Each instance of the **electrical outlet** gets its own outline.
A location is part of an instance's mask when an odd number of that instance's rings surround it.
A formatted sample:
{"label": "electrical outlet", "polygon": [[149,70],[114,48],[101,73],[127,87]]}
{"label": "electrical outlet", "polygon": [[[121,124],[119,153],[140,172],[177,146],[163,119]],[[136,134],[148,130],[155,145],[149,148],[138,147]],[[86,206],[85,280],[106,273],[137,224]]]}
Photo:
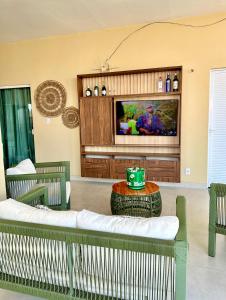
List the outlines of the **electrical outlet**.
{"label": "electrical outlet", "polygon": [[191,169],[189,168],[185,168],[185,174],[186,176],[190,176],[191,174]]}

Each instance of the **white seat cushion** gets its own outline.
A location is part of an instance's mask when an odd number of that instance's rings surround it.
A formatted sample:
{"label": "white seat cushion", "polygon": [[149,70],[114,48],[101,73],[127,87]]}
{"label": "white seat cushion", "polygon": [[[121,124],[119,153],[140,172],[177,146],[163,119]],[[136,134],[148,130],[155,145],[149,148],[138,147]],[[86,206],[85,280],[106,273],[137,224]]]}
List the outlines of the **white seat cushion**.
{"label": "white seat cushion", "polygon": [[66,184],[66,202],[68,203],[70,198],[71,190],[71,185],[70,181],[67,181]]}
{"label": "white seat cushion", "polygon": [[109,232],[119,233],[123,234],[139,236],[162,239],[167,240],[173,240],[178,232],[179,226],[179,219],[175,216],[167,216],[147,218],[136,217],[120,216],[107,216],[99,214],[87,210],[83,210],[78,213],[77,220],[77,224],[78,228],[85,229],[100,231]]}
{"label": "white seat cushion", "polygon": [[12,175],[29,174],[35,174],[36,172],[35,166],[34,165],[30,159],[26,159],[22,161],[16,166],[11,168],[9,168],[6,171],[7,176],[8,175]]}
{"label": "white seat cushion", "polygon": [[78,212],[70,210],[71,211],[65,211],[43,210],[39,209],[25,204],[12,199],[8,199],[6,200],[0,201],[0,219],[5,219],[18,221],[34,223],[52,225],[59,226],[77,228],[77,216]]}
{"label": "white seat cushion", "polygon": [[[48,189],[48,200],[50,205],[59,205],[57,204],[61,203],[61,195],[60,188],[61,190],[60,182],[50,182],[48,183],[43,183],[37,184],[33,187],[35,188],[39,186],[46,186]],[[70,198],[71,190],[71,185],[70,181],[67,181],[66,184],[66,203],[68,203]]]}

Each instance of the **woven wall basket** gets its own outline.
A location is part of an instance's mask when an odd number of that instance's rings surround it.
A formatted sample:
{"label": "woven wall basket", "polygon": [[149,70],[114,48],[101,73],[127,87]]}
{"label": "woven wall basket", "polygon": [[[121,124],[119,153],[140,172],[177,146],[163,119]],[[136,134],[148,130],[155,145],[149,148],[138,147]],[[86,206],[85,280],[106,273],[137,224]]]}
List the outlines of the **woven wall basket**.
{"label": "woven wall basket", "polygon": [[69,128],[77,128],[75,127],[79,126],[80,119],[79,116],[79,110],[75,107],[71,106],[66,108],[65,108],[62,113],[62,120],[64,125]]}
{"label": "woven wall basket", "polygon": [[52,80],[47,80],[40,84],[37,88],[35,94],[35,98],[36,106],[40,113],[45,116],[50,117],[55,117],[60,115],[66,104],[66,93],[65,89],[62,84],[56,81]]}

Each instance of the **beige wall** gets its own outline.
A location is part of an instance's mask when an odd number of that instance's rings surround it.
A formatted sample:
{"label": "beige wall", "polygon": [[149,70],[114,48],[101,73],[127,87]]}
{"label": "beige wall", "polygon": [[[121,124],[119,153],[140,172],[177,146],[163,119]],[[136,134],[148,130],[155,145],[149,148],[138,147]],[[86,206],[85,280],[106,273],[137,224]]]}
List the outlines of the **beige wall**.
{"label": "beige wall", "polygon": [[[118,70],[134,69],[182,65],[183,69],[182,115],[181,166],[183,182],[205,183],[207,179],[207,139],[209,83],[209,69],[226,66],[226,41],[225,37],[226,27],[226,21],[210,28],[200,29],[184,28],[171,25],[155,25],[138,32],[127,41],[112,58],[110,65]],[[67,105],[78,105],[76,94],[76,85],[75,79],[77,74],[91,73],[101,65],[121,39],[138,26],[127,27],[77,34],[68,36],[19,42],[10,44],[0,45],[0,86],[6,85],[31,84],[32,98],[36,88],[42,81],[51,79],[60,81],[65,87],[67,92]],[[45,118],[39,114],[33,104],[36,157],[36,161],[47,161],[69,159],[72,165],[72,175],[80,175],[79,140],[79,129],[68,129],[63,125],[60,117],[51,119],[51,123],[47,124]],[[179,20],[186,23],[201,24],[211,22],[226,15],[219,14],[208,16]],[[191,167],[191,176],[184,176],[184,167]],[[194,73],[189,71],[194,68]]]}

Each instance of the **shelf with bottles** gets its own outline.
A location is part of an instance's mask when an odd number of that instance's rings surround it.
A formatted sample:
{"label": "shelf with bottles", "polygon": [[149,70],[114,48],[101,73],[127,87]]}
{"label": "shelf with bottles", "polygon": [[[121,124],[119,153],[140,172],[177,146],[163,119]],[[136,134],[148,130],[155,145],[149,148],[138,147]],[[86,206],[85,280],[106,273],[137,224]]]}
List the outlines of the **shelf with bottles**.
{"label": "shelf with bottles", "polygon": [[100,93],[95,93],[95,89],[93,92],[90,88],[87,95],[87,93],[86,92],[84,96],[81,97],[102,97],[109,96],[120,97],[137,96],[150,96],[167,95],[176,95],[181,94],[181,91],[176,89],[175,90],[171,89],[171,91],[166,92],[164,89],[162,90],[159,89],[158,91],[145,93],[137,93],[133,94],[131,93],[125,94],[121,94],[113,93],[110,89],[110,91],[106,88],[104,95],[99,92]]}
{"label": "shelf with bottles", "polygon": [[[166,141],[163,136],[153,137],[150,141],[149,136],[138,136],[136,140],[129,140],[130,136],[125,136],[124,140],[116,141],[115,129],[114,100],[116,98],[128,99],[133,98],[141,99],[142,97],[163,98],[178,98],[181,106],[182,76],[182,66],[169,67],[121,71],[111,72],[77,75],[77,87],[80,111],[80,133],[81,155],[81,166],[82,176],[110,178],[117,178],[121,176],[119,169],[133,163],[133,161],[140,163],[146,162],[147,169],[155,172],[155,178],[149,177],[149,180],[153,180],[179,182],[180,178],[180,108],[178,111],[178,136]],[[158,153],[153,155],[150,152],[147,158],[147,149],[154,148],[153,153]],[[101,96],[103,84],[105,88],[104,96]],[[89,86],[90,92],[86,98],[86,91]],[[113,148],[110,152],[106,151],[106,147]],[[131,159],[138,154],[139,160]],[[115,147],[120,147],[120,151],[114,151]],[[168,85],[166,90],[166,79]],[[123,156],[119,159],[118,160],[118,156]],[[161,77],[161,83],[158,81]],[[169,177],[169,169],[171,173]]]}
{"label": "shelf with bottles", "polygon": [[[176,95],[181,95],[181,93],[179,92],[167,92],[169,93],[163,92],[156,92],[154,93],[135,94],[131,94],[115,95],[110,95],[102,96],[98,96],[98,98],[105,98],[111,96],[109,97],[116,98],[126,98],[131,97],[129,98],[133,97],[131,98],[141,97],[158,96],[165,96],[169,95],[167,96]],[[82,98],[80,99],[87,98],[85,95],[84,97],[79,97]],[[89,98],[96,98],[96,96],[92,96]]]}
{"label": "shelf with bottles", "polygon": [[[105,87],[106,96],[125,95],[148,94],[163,93],[176,92],[180,93],[182,85],[182,67],[168,67],[166,68],[150,69],[129,71],[121,72],[113,72],[94,74],[78,75],[78,91],[80,97],[85,97],[88,86],[91,91],[92,96],[102,96],[102,87]],[[88,95],[91,93],[88,91]]]}
{"label": "shelf with bottles", "polygon": [[107,96],[107,89],[105,85],[103,84],[101,88],[101,90],[98,85],[95,85],[93,91],[88,85],[85,91],[85,97],[92,97],[92,96],[96,97],[103,96]]}
{"label": "shelf with bottles", "polygon": [[157,88],[158,92],[163,92],[167,93],[174,92],[179,92],[179,87],[180,85],[177,72],[175,72],[173,78],[172,77],[168,72],[164,83],[161,75],[159,78],[157,84]]}

